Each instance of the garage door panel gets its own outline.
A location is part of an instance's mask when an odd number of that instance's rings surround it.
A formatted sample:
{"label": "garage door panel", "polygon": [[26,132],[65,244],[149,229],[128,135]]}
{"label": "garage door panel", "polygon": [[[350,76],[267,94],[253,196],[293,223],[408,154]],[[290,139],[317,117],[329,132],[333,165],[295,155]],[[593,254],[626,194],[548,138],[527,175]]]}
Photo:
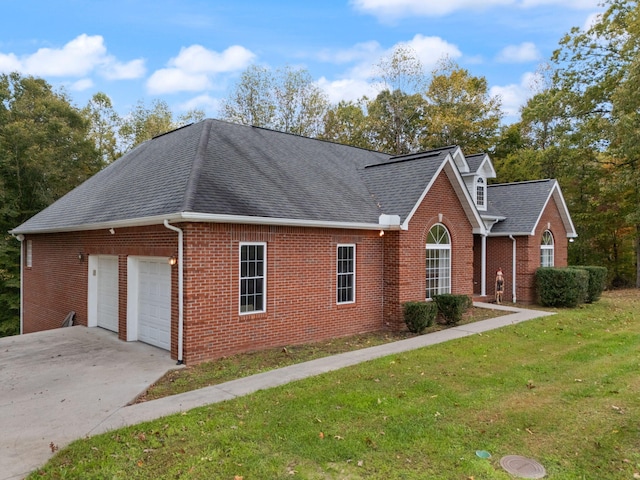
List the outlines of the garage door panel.
{"label": "garage door panel", "polygon": [[118,309],[119,305],[118,276],[118,256],[99,256],[97,263],[97,326],[116,332],[118,332]]}
{"label": "garage door panel", "polygon": [[169,265],[164,261],[140,260],[139,265],[139,287],[138,310],[138,340],[169,350],[171,345],[171,270]]}

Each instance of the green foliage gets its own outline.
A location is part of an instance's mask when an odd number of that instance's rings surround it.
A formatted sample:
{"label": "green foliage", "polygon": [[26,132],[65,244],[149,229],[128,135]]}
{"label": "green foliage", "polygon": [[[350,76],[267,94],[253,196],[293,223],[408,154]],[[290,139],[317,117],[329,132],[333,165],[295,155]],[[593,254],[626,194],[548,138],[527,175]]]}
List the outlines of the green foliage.
{"label": "green foliage", "polygon": [[589,274],[586,270],[578,268],[565,268],[543,267],[536,270],[535,277],[536,293],[539,305],[550,307],[562,307],[573,308],[585,302],[588,296],[589,286]]}
{"label": "green foliage", "polygon": [[231,122],[268,128],[298,135],[318,137],[324,128],[322,124],[329,105],[325,93],[315,84],[308,70],[285,67],[272,72],[269,68],[251,65],[243,74],[230,95],[223,103],[222,118]]}
{"label": "green foliage", "polygon": [[424,330],[432,325],[437,315],[437,305],[433,302],[417,301],[403,303],[403,318],[410,332],[420,334],[424,332]]}
{"label": "green foliage", "polygon": [[576,266],[575,268],[583,270],[587,272],[589,276],[588,282],[587,293],[585,301],[587,303],[592,303],[600,299],[603,291],[605,289],[607,282],[607,274],[608,272],[606,267],[596,266]]}
{"label": "green foliage", "polygon": [[472,302],[469,296],[465,295],[449,294],[442,294],[440,295],[435,295],[432,297],[437,306],[439,312],[443,317],[447,325],[455,325],[462,320],[464,313],[472,306]]}
{"label": "green foliage", "polygon": [[0,335],[17,333],[19,314],[19,243],[6,233],[53,202],[100,169],[102,161],[89,135],[89,123],[83,112],[73,106],[65,95],[54,91],[48,83],[41,79],[15,74],[0,75],[0,231],[2,235],[0,242]]}

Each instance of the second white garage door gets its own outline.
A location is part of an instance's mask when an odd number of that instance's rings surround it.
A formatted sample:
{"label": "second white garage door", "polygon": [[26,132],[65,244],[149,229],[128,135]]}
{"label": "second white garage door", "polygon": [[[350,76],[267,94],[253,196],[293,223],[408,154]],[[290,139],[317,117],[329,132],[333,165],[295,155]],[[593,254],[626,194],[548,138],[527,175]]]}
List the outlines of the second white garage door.
{"label": "second white garage door", "polygon": [[166,260],[153,260],[139,259],[138,264],[139,285],[138,292],[138,340],[168,350],[171,346],[171,268]]}

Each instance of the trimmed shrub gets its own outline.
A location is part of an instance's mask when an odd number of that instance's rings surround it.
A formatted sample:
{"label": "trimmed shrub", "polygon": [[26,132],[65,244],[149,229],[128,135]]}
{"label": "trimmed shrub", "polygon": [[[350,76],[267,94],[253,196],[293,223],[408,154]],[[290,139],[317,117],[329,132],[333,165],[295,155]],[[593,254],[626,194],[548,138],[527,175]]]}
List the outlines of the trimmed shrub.
{"label": "trimmed shrub", "polygon": [[437,305],[439,311],[443,317],[447,325],[456,325],[462,318],[465,312],[471,307],[472,303],[470,297],[466,295],[446,294],[442,294],[433,296],[433,299]]}
{"label": "trimmed shrub", "polygon": [[580,304],[584,303],[588,297],[589,279],[589,274],[586,270],[577,268],[567,268],[541,267],[536,270],[535,279],[536,293],[539,305],[550,307],[562,307],[573,308]]}
{"label": "trimmed shrub", "polygon": [[402,305],[402,314],[404,318],[404,322],[411,333],[422,333],[424,330],[432,325],[438,313],[438,307],[432,302],[407,302]]}
{"label": "trimmed shrub", "polygon": [[433,302],[417,301],[403,303],[403,312],[404,320],[410,332],[421,334],[424,330],[432,325],[437,315],[437,307]]}
{"label": "trimmed shrub", "polygon": [[606,267],[596,266],[579,266],[574,268],[585,270],[589,275],[588,290],[587,292],[586,303],[592,303],[599,300],[603,291],[606,286],[608,272]]}

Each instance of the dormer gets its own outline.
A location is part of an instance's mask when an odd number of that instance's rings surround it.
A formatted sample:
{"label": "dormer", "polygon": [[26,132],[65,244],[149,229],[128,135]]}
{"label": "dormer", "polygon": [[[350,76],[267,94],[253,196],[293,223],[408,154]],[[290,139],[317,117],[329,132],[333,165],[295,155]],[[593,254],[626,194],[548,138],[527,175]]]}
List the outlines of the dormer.
{"label": "dormer", "polygon": [[484,153],[473,155],[466,157],[466,163],[469,169],[468,172],[461,172],[468,190],[471,196],[474,200],[476,206],[479,211],[486,211],[488,203],[487,192],[487,179],[496,177],[496,173],[492,163],[488,155]]}

